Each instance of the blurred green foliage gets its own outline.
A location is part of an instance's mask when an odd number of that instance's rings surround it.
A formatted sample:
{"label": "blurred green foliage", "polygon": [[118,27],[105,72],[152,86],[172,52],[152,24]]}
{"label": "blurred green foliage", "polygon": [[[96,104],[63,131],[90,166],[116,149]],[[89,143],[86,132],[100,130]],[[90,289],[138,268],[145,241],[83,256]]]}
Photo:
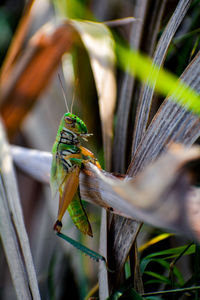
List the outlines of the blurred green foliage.
{"label": "blurred green foliage", "polygon": [[25,0],[15,0],[17,1],[11,0],[7,0],[9,1],[2,1],[0,7],[0,65],[1,65],[3,61],[8,49],[13,36],[22,13],[25,4]]}

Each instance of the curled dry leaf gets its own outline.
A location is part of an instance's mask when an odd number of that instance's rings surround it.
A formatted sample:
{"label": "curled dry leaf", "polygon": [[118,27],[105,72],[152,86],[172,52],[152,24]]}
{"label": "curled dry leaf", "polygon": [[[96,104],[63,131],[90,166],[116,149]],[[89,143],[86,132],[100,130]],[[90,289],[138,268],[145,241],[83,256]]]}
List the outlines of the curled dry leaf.
{"label": "curled dry leaf", "polygon": [[10,148],[12,156],[17,166],[27,174],[28,174],[35,179],[43,183],[48,184],[49,184],[50,180],[50,171],[52,158],[52,154],[48,152],[45,152],[37,150],[25,148],[17,146],[13,146]]}
{"label": "curled dry leaf", "polygon": [[112,135],[113,135],[113,121],[116,98],[116,83],[114,71],[115,61],[114,46],[114,42],[110,32],[107,27],[103,24],[92,22],[71,21],[71,23],[76,29],[79,33],[82,40],[88,52],[90,59],[91,65],[93,72],[97,90],[99,104],[100,114],[102,125],[103,138],[105,157],[105,161],[107,169],[109,170],[111,165]]}
{"label": "curled dry leaf", "polygon": [[[187,196],[191,189],[191,185],[196,175],[190,165],[199,161],[200,157],[200,151],[199,147],[194,147],[187,149],[180,145],[173,145],[169,150],[154,163],[150,165],[142,172],[133,179],[120,180],[109,178],[92,166],[96,175],[95,184],[99,184],[95,188],[100,194],[103,201],[106,199],[106,204],[115,209],[132,218],[146,222],[152,225],[170,229],[177,231],[181,231],[189,235],[195,226],[191,224],[191,218],[190,211],[187,207]],[[88,190],[94,189],[94,183],[90,186],[84,186],[84,190],[83,197],[86,198],[86,192],[85,188]]]}
{"label": "curled dry leaf", "polygon": [[[200,147],[196,146],[189,149],[179,144],[173,144],[160,158],[150,165],[145,168],[139,175],[134,178],[130,178],[120,179],[109,173],[99,171],[94,165],[90,164],[85,165],[86,172],[82,172],[80,179],[81,197],[87,201],[92,202],[109,210],[115,213],[126,217],[132,219],[143,221],[152,225],[170,229],[190,235],[191,233],[199,239],[199,223],[197,219],[193,219],[192,213],[195,205],[195,215],[198,216],[200,209],[191,195],[191,186],[194,184],[197,177],[200,159]],[[48,166],[42,167],[42,160],[36,167],[41,172],[46,174],[48,170],[43,170]],[[18,155],[13,152],[14,161],[18,162]],[[31,156],[29,156],[29,165],[32,166],[31,161]],[[29,173],[33,172],[29,169]],[[20,165],[21,169],[24,166]],[[40,175],[40,178],[44,177]],[[196,168],[193,167],[195,164]]]}

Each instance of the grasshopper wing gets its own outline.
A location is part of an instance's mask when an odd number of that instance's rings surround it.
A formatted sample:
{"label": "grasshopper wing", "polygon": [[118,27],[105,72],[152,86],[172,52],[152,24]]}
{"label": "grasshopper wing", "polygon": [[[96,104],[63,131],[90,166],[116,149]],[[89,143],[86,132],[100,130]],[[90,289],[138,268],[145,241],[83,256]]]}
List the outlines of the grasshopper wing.
{"label": "grasshopper wing", "polygon": [[62,225],[61,221],[63,217],[63,216],[66,211],[76,192],[78,188],[79,182],[79,175],[80,171],[79,167],[75,166],[73,170],[68,174],[65,174],[64,180],[62,182],[59,187],[59,204],[58,215],[57,220],[54,226],[54,229],[59,232],[61,229]]}
{"label": "grasshopper wing", "polygon": [[52,160],[51,170],[50,183],[51,190],[52,194],[52,198],[54,199],[56,195],[59,190],[60,184],[64,181],[66,173],[65,175],[65,173],[62,165],[57,161],[59,159],[56,159],[56,155],[54,153]]}

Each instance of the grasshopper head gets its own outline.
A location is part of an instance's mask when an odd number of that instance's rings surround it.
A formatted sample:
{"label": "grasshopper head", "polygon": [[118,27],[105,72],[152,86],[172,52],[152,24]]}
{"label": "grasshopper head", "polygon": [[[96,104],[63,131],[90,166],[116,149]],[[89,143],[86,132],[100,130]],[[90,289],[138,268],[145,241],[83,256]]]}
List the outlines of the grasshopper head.
{"label": "grasshopper head", "polygon": [[80,118],[73,114],[69,112],[67,114],[66,112],[63,118],[64,122],[64,127],[68,128],[70,130],[76,134],[84,139],[86,139],[86,137],[91,135],[92,134],[88,134],[88,132],[87,128],[85,124]]}

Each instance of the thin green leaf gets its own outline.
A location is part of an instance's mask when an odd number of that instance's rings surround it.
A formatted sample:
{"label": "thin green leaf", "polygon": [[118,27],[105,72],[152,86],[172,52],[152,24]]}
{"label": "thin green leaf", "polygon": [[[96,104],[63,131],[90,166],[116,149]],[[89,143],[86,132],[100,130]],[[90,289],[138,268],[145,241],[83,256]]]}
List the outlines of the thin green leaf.
{"label": "thin green leaf", "polygon": [[144,274],[151,276],[159,280],[161,280],[159,281],[167,284],[170,284],[171,282],[169,279],[164,276],[159,274],[152,271],[145,271]]}
{"label": "thin green leaf", "polygon": [[[195,43],[192,50],[190,55],[190,59],[193,57],[195,52],[198,48],[198,46],[200,42],[200,38],[199,35],[196,39]],[[200,29],[199,30],[200,32]]]}
{"label": "thin green leaf", "polygon": [[126,278],[130,277],[131,275],[131,271],[129,259],[125,264],[125,274]]}
{"label": "thin green leaf", "polygon": [[[175,276],[176,276],[179,281],[179,284],[182,285],[184,284],[184,279],[181,273],[175,265],[173,268],[173,272]],[[170,270],[170,263],[163,259],[152,259],[152,261],[156,262],[163,266],[165,269]]]}
{"label": "thin green leaf", "polygon": [[156,296],[148,296],[150,297],[146,297],[143,299],[150,300],[164,300],[160,297]]}
{"label": "thin green leaf", "polygon": [[96,261],[99,262],[100,260],[106,263],[106,261],[104,257],[98,253],[88,248],[77,241],[76,241],[71,238],[70,237],[58,232],[57,235],[58,236],[63,239],[69,243],[74,247],[81,251],[85,254],[87,255]]}
{"label": "thin green leaf", "polygon": [[151,258],[147,259],[142,259],[140,265],[140,269],[142,274],[143,274],[145,270],[148,265],[152,260]]}
{"label": "thin green leaf", "polygon": [[200,286],[192,286],[194,287],[184,288],[178,289],[174,289],[162,291],[151,292],[142,294],[143,297],[147,296],[167,294],[178,293],[185,293],[189,291],[193,291],[198,290],[200,289]]}
{"label": "thin green leaf", "polygon": [[[184,83],[179,80],[176,76],[169,72],[163,69],[159,69],[156,65],[153,65],[151,60],[147,57],[138,52],[134,51],[123,45],[118,40],[116,43],[116,49],[118,56],[118,63],[120,67],[138,78],[144,83],[148,78],[149,85],[154,86],[155,84],[155,88],[162,96],[173,96],[173,100],[178,103],[195,113],[200,115],[200,98],[199,94]],[[130,63],[127,70],[127,61],[131,62]]]}
{"label": "thin green leaf", "polygon": [[149,280],[145,281],[145,285],[150,285],[159,283],[157,284],[163,284],[163,281],[162,280],[154,279],[153,280]]}
{"label": "thin green leaf", "polygon": [[[173,248],[157,252],[147,255],[144,259],[148,259],[154,257],[165,256],[165,259],[167,259],[178,256],[180,252],[181,253],[185,248],[185,246],[181,246],[179,247]],[[195,245],[193,245],[183,254],[185,255],[189,255],[194,253],[195,251]]]}

